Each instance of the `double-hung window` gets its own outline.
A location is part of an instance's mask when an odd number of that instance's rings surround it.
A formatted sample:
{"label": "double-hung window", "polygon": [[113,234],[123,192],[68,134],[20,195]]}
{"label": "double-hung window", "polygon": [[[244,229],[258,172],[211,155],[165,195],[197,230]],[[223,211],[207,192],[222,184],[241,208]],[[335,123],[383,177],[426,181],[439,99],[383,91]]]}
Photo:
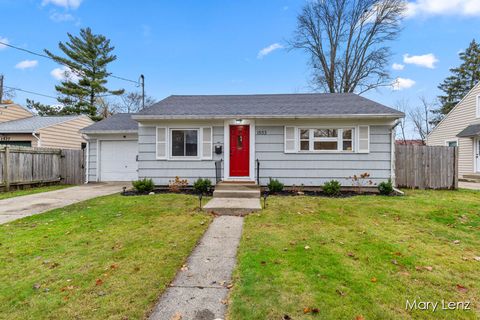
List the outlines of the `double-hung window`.
{"label": "double-hung window", "polygon": [[353,151],[354,145],[354,128],[299,128],[299,151],[304,152],[341,151],[339,152],[348,151]]}
{"label": "double-hung window", "polygon": [[199,129],[172,129],[170,134],[171,140],[171,157],[198,157],[199,153],[199,147],[198,149],[199,139]]}

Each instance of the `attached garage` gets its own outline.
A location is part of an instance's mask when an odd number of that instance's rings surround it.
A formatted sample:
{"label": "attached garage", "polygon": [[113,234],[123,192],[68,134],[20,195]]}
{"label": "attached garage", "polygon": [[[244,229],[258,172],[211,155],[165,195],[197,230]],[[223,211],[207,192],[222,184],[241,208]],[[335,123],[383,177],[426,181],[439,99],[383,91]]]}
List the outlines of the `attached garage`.
{"label": "attached garage", "polygon": [[127,140],[128,141],[116,140],[99,140],[99,181],[132,181],[137,179],[137,161],[138,145],[137,141]]}
{"label": "attached garage", "polygon": [[88,182],[132,181],[138,179],[137,164],[139,151],[138,140],[138,123],[131,119],[131,114],[115,114],[80,131],[86,135],[88,143],[87,150],[87,160],[86,173]]}

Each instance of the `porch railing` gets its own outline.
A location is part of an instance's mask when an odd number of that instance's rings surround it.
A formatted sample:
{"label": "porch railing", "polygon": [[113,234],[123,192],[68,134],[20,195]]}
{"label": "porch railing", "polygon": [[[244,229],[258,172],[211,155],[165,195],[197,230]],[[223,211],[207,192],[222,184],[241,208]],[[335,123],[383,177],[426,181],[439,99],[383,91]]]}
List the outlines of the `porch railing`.
{"label": "porch railing", "polygon": [[257,158],[256,163],[256,177],[257,185],[261,186],[260,185],[260,162]]}
{"label": "porch railing", "polygon": [[222,177],[222,165],[223,159],[221,159],[216,161],[215,162],[215,175],[216,183],[219,183],[221,181]]}

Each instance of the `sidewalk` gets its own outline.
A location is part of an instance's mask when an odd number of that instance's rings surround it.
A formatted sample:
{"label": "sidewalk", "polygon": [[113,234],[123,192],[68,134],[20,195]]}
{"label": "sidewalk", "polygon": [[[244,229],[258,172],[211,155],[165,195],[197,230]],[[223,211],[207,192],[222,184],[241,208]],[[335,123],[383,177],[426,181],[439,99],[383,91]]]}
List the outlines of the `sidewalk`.
{"label": "sidewalk", "polygon": [[221,216],[215,218],[198,245],[191,254],[186,264],[178,273],[172,284],[164,293],[150,316],[150,320],[166,320],[178,318],[184,320],[203,320],[224,319],[227,307],[226,302],[231,281],[231,275],[236,262],[237,249],[241,236],[243,224],[243,218],[234,216]]}

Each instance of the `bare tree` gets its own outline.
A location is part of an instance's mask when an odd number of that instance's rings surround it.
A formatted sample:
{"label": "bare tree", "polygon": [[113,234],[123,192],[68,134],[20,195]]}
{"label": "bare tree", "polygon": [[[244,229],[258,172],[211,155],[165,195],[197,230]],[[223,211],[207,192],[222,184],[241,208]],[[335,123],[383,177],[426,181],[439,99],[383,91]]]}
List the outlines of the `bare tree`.
{"label": "bare tree", "polygon": [[431,102],[426,99],[423,95],[420,99],[420,104],[413,109],[409,111],[409,116],[411,120],[415,130],[425,145],[426,139],[431,130],[431,123],[429,115],[430,115],[436,103],[435,101]]}
{"label": "bare tree", "polygon": [[339,92],[355,92],[362,93],[375,88],[391,84],[387,67],[388,61],[391,55],[390,48],[384,43],[396,39],[401,29],[400,24],[404,14],[406,4],[404,0],[314,0],[308,2],[298,17],[298,23],[294,38],[290,44],[292,48],[302,49],[310,55],[311,63],[313,70],[313,83],[317,89],[332,93]]}
{"label": "bare tree", "polygon": [[[120,112],[133,113],[142,110],[142,94],[138,92],[129,92],[121,96],[121,102],[115,104],[115,111]],[[146,108],[154,104],[157,101],[153,97],[146,95],[145,98],[145,108]]]}
{"label": "bare tree", "polygon": [[400,130],[398,134],[398,135],[405,145],[407,140],[406,137],[406,132],[409,114],[408,113],[409,108],[408,105],[408,101],[404,99],[400,100],[398,100],[395,105],[396,109],[399,111],[403,112],[405,115],[405,117],[400,119],[399,122],[399,126]]}

